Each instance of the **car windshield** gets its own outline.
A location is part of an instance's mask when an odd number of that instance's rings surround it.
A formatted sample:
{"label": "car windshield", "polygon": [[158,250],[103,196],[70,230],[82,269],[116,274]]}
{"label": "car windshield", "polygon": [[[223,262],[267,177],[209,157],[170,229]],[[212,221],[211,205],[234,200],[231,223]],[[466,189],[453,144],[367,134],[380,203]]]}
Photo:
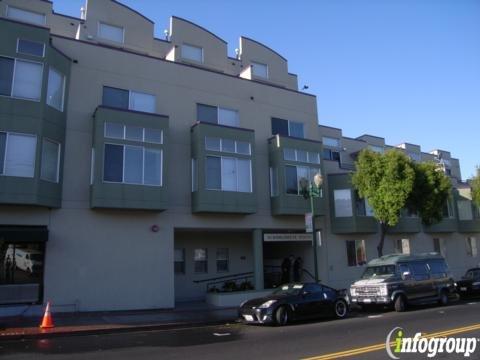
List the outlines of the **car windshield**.
{"label": "car windshield", "polygon": [[362,277],[362,279],[374,278],[381,277],[386,277],[390,276],[395,275],[395,265],[385,265],[383,266],[375,266],[367,267]]}
{"label": "car windshield", "polygon": [[276,289],[273,293],[275,295],[298,295],[303,288],[303,284],[285,284]]}

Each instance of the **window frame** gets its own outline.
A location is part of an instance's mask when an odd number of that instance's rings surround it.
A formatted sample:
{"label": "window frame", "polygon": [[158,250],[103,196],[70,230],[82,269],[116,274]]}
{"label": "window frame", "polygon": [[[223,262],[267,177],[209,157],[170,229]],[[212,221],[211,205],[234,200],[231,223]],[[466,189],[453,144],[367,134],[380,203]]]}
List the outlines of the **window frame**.
{"label": "window frame", "polygon": [[[322,136],[322,144],[327,147],[331,148],[335,148],[337,149],[341,148],[341,139],[339,138],[326,136]],[[326,143],[326,139],[330,140],[334,140],[336,141],[336,145],[330,145]]]}
{"label": "window frame", "polygon": [[[350,188],[342,188],[340,189],[334,189],[333,191],[333,195],[334,209],[333,207],[334,213],[334,217],[337,218],[349,218],[354,217],[354,208],[352,198],[353,198],[352,193],[352,189]],[[336,192],[340,192],[338,191],[348,191],[350,194],[350,209],[351,215],[339,216],[337,214],[336,198],[335,197]]]}
{"label": "window frame", "polygon": [[[214,124],[224,126],[238,128],[240,127],[240,111],[237,109],[216,105],[211,105],[203,103],[198,103],[197,101],[196,106],[196,121],[200,123]],[[217,109],[216,110],[216,122],[214,123],[206,121],[199,120],[198,117],[198,105]],[[226,124],[222,123],[220,123],[220,109],[224,110],[236,112],[237,116],[237,124],[233,125]]]}
{"label": "window frame", "polygon": [[[287,121],[288,134],[287,136],[289,137],[301,139],[305,139],[305,123],[300,121],[296,121],[288,119],[285,119],[277,117],[271,117],[271,125],[272,135],[274,136],[278,135],[280,136],[284,136],[286,135],[278,134],[280,133],[274,134],[273,133],[273,125],[272,121],[275,120]],[[292,123],[301,124],[302,126],[303,137],[299,137],[293,136],[291,134],[291,130],[290,123]]]}
{"label": "window frame", "polygon": [[[192,61],[196,63],[203,64],[204,62],[204,48],[200,46],[195,45],[188,43],[182,42],[180,49],[180,55],[182,60]],[[184,56],[184,50],[183,52],[185,45],[186,47],[195,48],[196,50],[200,49],[201,55],[201,60],[194,59],[187,57]]]}
{"label": "window frame", "polygon": [[[470,257],[474,258],[478,256],[478,245],[477,238],[474,236],[467,236],[466,239],[466,252],[468,257]],[[472,245],[475,244],[475,246]]]}
{"label": "window frame", "polygon": [[[186,273],[186,249],[184,248],[174,248],[174,271],[174,275],[185,275]],[[177,261],[175,258],[175,251],[176,251],[179,250],[182,252],[182,261]],[[182,265],[182,271],[176,271],[176,266],[175,266],[177,263],[181,263]]]}
{"label": "window frame", "polygon": [[[47,78],[47,91],[46,104],[51,107],[61,112],[64,112],[65,99],[66,85],[66,75],[65,75],[52,66],[49,66],[49,70]],[[62,77],[62,93],[61,104],[60,109],[53,105],[49,103],[48,96],[49,88],[50,80],[49,82],[50,75],[50,71],[56,72],[58,74]]]}
{"label": "window frame", "polygon": [[[45,136],[42,140],[42,152],[40,156],[41,156],[40,172],[40,178],[41,180],[53,183],[59,183],[60,181],[60,168],[61,154],[61,150],[62,146],[61,143],[50,138],[46,137]],[[56,180],[54,181],[42,177],[43,156],[44,142],[47,141],[55,144],[58,145],[57,154],[57,163],[56,176]]]}
{"label": "window frame", "polygon": [[[366,243],[365,239],[360,239],[348,240],[348,238],[345,242],[346,246],[347,257],[347,267],[358,267],[367,265],[368,261],[366,245]],[[355,252],[355,264],[350,264],[348,253],[349,249],[349,245],[352,245],[352,243],[354,244]],[[364,259],[359,259],[358,255],[357,250],[359,246],[363,249],[362,252],[363,250]]]}
{"label": "window frame", "polygon": [[[13,60],[14,64],[13,65],[12,79],[10,91],[10,95],[0,94],[0,97],[5,97],[15,99],[23,100],[27,101],[40,102],[42,101],[43,89],[43,80],[45,64],[42,62],[26,59],[13,57],[11,56],[7,56],[0,54],[0,57]],[[32,63],[34,64],[41,65],[41,82],[39,98],[37,99],[23,97],[15,96],[13,94],[16,73],[17,71],[17,61],[24,62]]]}
{"label": "window frame", "polygon": [[[17,38],[16,51],[17,54],[19,54],[37,57],[41,58],[45,58],[46,50],[46,46],[44,42],[37,41],[21,38]],[[33,43],[40,44],[43,46],[42,55],[36,55],[19,51],[19,47],[20,41],[25,41]]]}
{"label": "window frame", "polygon": [[[44,26],[47,24],[46,19],[46,15],[47,14],[34,11],[23,9],[24,8],[14,6],[7,4],[6,7],[5,17],[17,21],[25,22],[26,23],[39,25]],[[11,8],[22,11],[28,13],[39,15],[41,15],[43,18],[42,24],[40,24],[36,22],[27,21],[9,16],[9,9]]]}
{"label": "window frame", "polygon": [[[164,132],[162,128],[153,128],[133,125],[116,122],[109,121],[105,121],[104,124],[103,138],[106,139],[122,140],[123,141],[137,142],[145,144],[164,145]],[[127,126],[140,127],[143,129],[142,134],[142,140],[135,140],[127,139],[126,136],[126,130]],[[115,137],[107,136],[107,123],[110,124],[121,125],[123,128],[123,134],[121,138],[117,137]],[[158,130],[161,132],[161,136],[160,143],[158,142],[146,141],[145,138],[145,134],[146,130]]]}
{"label": "window frame", "polygon": [[[109,41],[113,43],[120,44],[125,44],[125,27],[123,26],[116,25],[106,22],[99,20],[98,19],[97,26],[97,37],[101,39]],[[101,25],[105,25],[113,28],[117,28],[122,30],[122,40],[121,42],[114,40],[101,36]]]}
{"label": "window frame", "polygon": [[[102,106],[107,106],[105,107],[111,108],[118,109],[126,111],[130,111],[149,114],[157,114],[157,98],[156,94],[149,93],[135,90],[121,88],[103,84],[102,87]],[[104,88],[108,88],[112,89],[117,90],[128,92],[128,104],[127,108],[119,107],[120,106],[105,105],[104,102]],[[153,96],[155,100],[155,111],[153,112],[148,112],[148,111],[132,109],[131,106],[131,93],[135,93]]]}
{"label": "window frame", "polygon": [[[312,173],[312,170],[317,170],[320,175],[322,174],[322,170],[320,166],[318,167],[314,167],[305,165],[301,165],[289,163],[285,163],[284,166],[285,188],[284,190],[286,196],[302,196],[300,187],[299,183],[301,178],[299,175],[298,168],[307,168],[308,170],[308,176],[307,180],[312,181],[314,180],[309,178]],[[297,187],[297,194],[289,193],[287,193],[287,173],[285,170],[288,167],[295,167],[296,171],[296,175],[297,181],[296,179]],[[302,164],[306,164],[308,163],[304,163]]]}
{"label": "window frame", "polygon": [[[230,272],[230,253],[229,248],[223,247],[225,248],[217,248],[216,251],[216,272],[219,273],[226,273]],[[218,267],[219,261],[226,261],[226,270],[219,270],[219,265]],[[226,250],[226,260],[224,259],[219,259],[219,251],[221,250]]]}
{"label": "window frame", "polygon": [[[2,172],[0,176],[17,177],[26,178],[30,179],[35,178],[36,167],[37,163],[37,156],[38,136],[35,134],[22,133],[18,132],[0,131],[1,132],[6,134],[5,143],[5,148],[3,162],[4,163],[0,164],[2,167]],[[30,137],[36,138],[35,139],[35,153],[33,159],[33,172],[32,176],[22,176],[6,174],[5,170],[6,168],[6,162],[8,151],[9,136],[12,134],[19,136]]]}
{"label": "window frame", "polygon": [[[269,67],[268,64],[255,61],[251,61],[250,63],[251,69],[251,73],[255,78],[268,80],[270,77]],[[266,76],[259,75],[255,73],[255,67],[264,67],[266,71]]]}
{"label": "window frame", "polygon": [[[394,239],[394,243],[395,247],[394,249],[396,253],[406,255],[410,255],[412,251],[411,250],[411,246],[410,239],[406,238],[396,238],[398,239]],[[406,247],[407,245],[408,247],[408,252],[404,252],[404,250]]]}
{"label": "window frame", "polygon": [[[194,271],[194,274],[208,274],[208,267],[209,269],[208,262],[208,248],[195,248],[193,252]],[[195,251],[198,250],[204,250],[205,254],[205,260],[196,260],[195,257]],[[196,263],[199,262],[205,263],[205,267],[204,271],[197,271]]]}
{"label": "window frame", "polygon": [[[205,151],[209,151],[218,152],[229,154],[235,154],[243,156],[250,156],[251,158],[252,152],[252,147],[250,142],[248,141],[237,140],[217,137],[213,136],[205,136],[204,139],[204,147]],[[234,143],[234,150],[233,152],[229,151],[223,149],[223,141],[225,141],[226,140],[233,141]],[[209,147],[207,140],[208,139],[212,139],[219,140],[219,150]],[[238,144],[239,142],[248,144],[248,154],[238,152]]]}
{"label": "window frame", "polygon": [[[248,158],[229,156],[223,156],[219,155],[207,154],[205,156],[205,163],[204,161],[205,169],[205,190],[210,191],[220,191],[237,193],[242,194],[253,194],[253,175],[252,162],[251,158],[246,159]],[[216,158],[220,158],[220,189],[207,188],[207,180],[206,182],[207,171],[206,166],[207,162],[206,159],[209,157]],[[236,185],[236,191],[230,190],[223,190],[223,158],[234,159],[235,163]],[[238,160],[244,160],[249,161],[250,167],[250,191],[247,192],[238,190],[239,186],[238,187],[239,182],[238,181],[239,177],[238,168]]]}

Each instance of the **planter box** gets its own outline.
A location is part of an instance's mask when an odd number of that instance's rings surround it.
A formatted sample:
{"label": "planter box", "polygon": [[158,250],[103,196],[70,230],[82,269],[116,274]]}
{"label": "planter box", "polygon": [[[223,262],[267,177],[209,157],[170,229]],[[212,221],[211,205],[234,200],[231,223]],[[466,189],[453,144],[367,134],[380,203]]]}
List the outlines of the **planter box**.
{"label": "planter box", "polygon": [[261,290],[259,291],[241,291],[221,293],[208,293],[206,296],[206,303],[212,305],[220,307],[238,307],[243,301],[265,296],[271,293],[274,290]]}

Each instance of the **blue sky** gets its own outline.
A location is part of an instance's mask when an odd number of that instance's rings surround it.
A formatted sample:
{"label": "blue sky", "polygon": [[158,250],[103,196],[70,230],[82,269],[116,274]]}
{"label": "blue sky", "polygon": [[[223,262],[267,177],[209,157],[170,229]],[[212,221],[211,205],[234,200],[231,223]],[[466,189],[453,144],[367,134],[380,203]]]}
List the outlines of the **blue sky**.
{"label": "blue sky", "polygon": [[[463,179],[471,176],[480,160],[479,140],[480,136],[480,0],[302,0],[293,2],[282,0],[245,0],[240,3],[226,0],[122,0],[123,3],[134,8],[154,21],[156,25],[156,36],[161,37],[171,15],[183,17],[209,29],[229,43],[229,54],[233,55],[240,35],[251,37],[273,48],[289,60],[289,71],[299,75],[299,86],[308,85],[311,93],[317,95],[319,123],[342,128],[345,136],[356,137],[366,133],[385,137],[387,143],[393,145],[405,142],[419,144],[425,152],[438,148],[449,151],[461,161]],[[54,11],[78,17],[83,0],[54,0]]]}

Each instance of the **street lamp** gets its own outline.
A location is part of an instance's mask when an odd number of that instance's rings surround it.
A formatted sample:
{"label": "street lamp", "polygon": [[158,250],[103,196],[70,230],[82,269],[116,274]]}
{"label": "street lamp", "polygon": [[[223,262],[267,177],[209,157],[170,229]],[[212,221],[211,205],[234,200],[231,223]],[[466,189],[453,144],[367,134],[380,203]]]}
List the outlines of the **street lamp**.
{"label": "street lamp", "polygon": [[313,238],[312,245],[313,249],[314,265],[315,283],[319,281],[318,271],[317,246],[317,241],[315,225],[314,200],[312,199],[320,197],[319,198],[323,197],[322,184],[323,186],[323,178],[320,173],[316,173],[313,178],[313,182],[303,177],[299,181],[301,189],[301,193],[306,200],[310,198],[310,203],[312,219],[312,234]]}

